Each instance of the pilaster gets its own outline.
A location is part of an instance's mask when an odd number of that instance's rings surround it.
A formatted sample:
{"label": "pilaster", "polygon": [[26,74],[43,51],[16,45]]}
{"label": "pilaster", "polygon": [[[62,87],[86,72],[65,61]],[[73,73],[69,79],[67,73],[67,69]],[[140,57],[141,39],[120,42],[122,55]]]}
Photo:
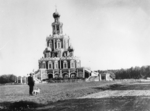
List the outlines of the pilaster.
{"label": "pilaster", "polygon": [[59,64],[60,62],[60,69],[62,69],[61,64],[61,58]]}
{"label": "pilaster", "polygon": [[60,76],[62,79],[62,70],[60,70]]}

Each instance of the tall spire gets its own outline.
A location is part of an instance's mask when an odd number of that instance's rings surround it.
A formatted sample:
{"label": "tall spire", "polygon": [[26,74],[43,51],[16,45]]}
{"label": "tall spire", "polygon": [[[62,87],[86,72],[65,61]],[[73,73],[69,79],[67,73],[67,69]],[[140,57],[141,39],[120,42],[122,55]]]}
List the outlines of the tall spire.
{"label": "tall spire", "polygon": [[57,12],[57,5],[55,5],[55,12]]}

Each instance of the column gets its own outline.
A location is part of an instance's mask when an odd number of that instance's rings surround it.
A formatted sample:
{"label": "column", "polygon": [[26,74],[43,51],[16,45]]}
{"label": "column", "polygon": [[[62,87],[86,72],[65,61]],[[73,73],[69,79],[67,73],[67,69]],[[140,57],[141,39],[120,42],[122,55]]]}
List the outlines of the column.
{"label": "column", "polygon": [[20,77],[20,82],[22,85],[22,77]]}
{"label": "column", "polygon": [[63,47],[66,51],[66,43],[64,39],[63,40],[63,46],[65,47]]}
{"label": "column", "polygon": [[77,70],[77,74],[76,77],[78,77],[78,69],[75,70]]}
{"label": "column", "polygon": [[70,69],[68,69],[69,75],[69,79],[70,77]]}
{"label": "column", "polygon": [[62,79],[62,70],[60,70],[60,76]]}
{"label": "column", "polygon": [[24,78],[24,83],[26,84],[27,83],[26,78],[25,76]]}
{"label": "column", "polygon": [[85,71],[83,67],[83,78],[85,78]]}
{"label": "column", "polygon": [[16,83],[18,83],[18,77],[16,75]]}
{"label": "column", "polygon": [[41,79],[42,82],[42,74],[40,69]]}
{"label": "column", "polygon": [[53,45],[55,51],[55,39],[53,39]]}
{"label": "column", "polygon": [[53,69],[53,78],[55,78],[54,71]]}
{"label": "column", "polygon": [[61,60],[61,58],[59,63],[60,63],[59,65],[61,70]]}
{"label": "column", "polygon": [[60,63],[59,67],[60,65],[59,71],[60,69],[60,77],[62,77],[62,73],[61,66],[61,58],[59,63]]}
{"label": "column", "polygon": [[101,81],[101,74],[99,74],[99,81]]}
{"label": "column", "polygon": [[57,28],[55,24],[55,34],[57,34]]}

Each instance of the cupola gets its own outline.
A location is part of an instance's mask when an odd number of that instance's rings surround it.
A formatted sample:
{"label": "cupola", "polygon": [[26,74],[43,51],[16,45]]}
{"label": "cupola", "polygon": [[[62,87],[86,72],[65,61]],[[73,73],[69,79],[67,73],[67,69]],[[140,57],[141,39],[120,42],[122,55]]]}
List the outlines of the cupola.
{"label": "cupola", "polygon": [[62,34],[62,28],[63,24],[60,22],[59,21],[60,15],[57,11],[57,10],[53,13],[54,21],[52,24],[52,31],[53,35],[57,34],[59,34],[57,35]]}

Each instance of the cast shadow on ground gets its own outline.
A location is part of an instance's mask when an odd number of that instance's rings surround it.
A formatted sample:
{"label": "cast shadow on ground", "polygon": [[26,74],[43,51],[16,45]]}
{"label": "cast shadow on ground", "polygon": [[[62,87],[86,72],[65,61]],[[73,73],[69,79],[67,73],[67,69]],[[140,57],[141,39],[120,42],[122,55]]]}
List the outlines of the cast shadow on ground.
{"label": "cast shadow on ground", "polygon": [[[103,98],[99,98],[81,99],[75,99],[63,100],[52,103],[44,107],[38,108],[30,111],[146,111],[150,108],[149,105],[150,99],[145,98],[144,102],[143,103],[143,98],[134,96],[125,96],[123,97],[119,97]],[[137,102],[138,101],[140,102]]]}
{"label": "cast shadow on ground", "polygon": [[16,102],[1,102],[0,105],[0,111],[2,110],[3,111],[28,111],[29,109],[36,108],[44,106],[43,104],[39,104],[34,102],[28,101],[20,101]]}
{"label": "cast shadow on ground", "polygon": [[112,84],[114,85],[110,85],[102,87],[93,87],[93,89],[102,90],[102,91],[109,90],[134,90],[132,89],[137,90],[150,90],[150,84],[144,84],[144,86],[143,88],[143,84],[133,84],[129,85],[117,84]]}
{"label": "cast shadow on ground", "polygon": [[21,101],[12,103],[6,102],[0,103],[0,107],[4,106],[2,107],[4,108],[0,110],[5,111],[109,111],[107,110],[112,111],[148,111],[150,107],[149,108],[150,98],[145,97],[127,96],[123,96],[125,97],[119,96],[121,97],[102,98],[98,98],[82,99],[73,99],[63,100],[55,102],[49,102],[49,104],[45,105],[27,101]]}

